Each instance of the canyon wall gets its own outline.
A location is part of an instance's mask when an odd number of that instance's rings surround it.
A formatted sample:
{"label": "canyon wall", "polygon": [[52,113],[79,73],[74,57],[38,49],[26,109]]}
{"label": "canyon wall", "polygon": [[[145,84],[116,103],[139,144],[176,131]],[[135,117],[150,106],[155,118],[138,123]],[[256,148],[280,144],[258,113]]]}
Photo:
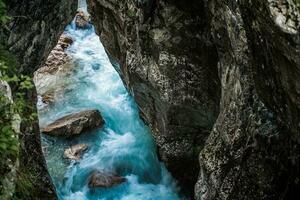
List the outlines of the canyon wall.
{"label": "canyon wall", "polygon": [[198,178],[194,195],[196,199],[214,200],[219,199],[289,199],[294,195],[298,195],[299,159],[299,86],[300,54],[299,27],[299,9],[292,0],[275,1],[269,0],[255,0],[227,1],[223,0],[201,1],[183,1],[155,0],[143,1],[89,0],[89,7],[97,31],[112,61],[127,87],[137,101],[142,117],[151,129],[158,147],[159,155],[173,175],[188,192]]}
{"label": "canyon wall", "polygon": [[203,200],[234,199],[293,199],[299,195],[299,96],[299,78],[300,73],[299,22],[299,11],[291,1],[271,1],[253,0],[234,3],[226,1],[209,1],[209,8],[212,18],[212,34],[218,50],[219,62],[219,72],[221,76],[222,92],[220,107],[220,113],[215,125],[199,157],[200,165],[200,172],[195,191],[196,199]]}
{"label": "canyon wall", "polygon": [[[193,0],[189,1],[153,0],[88,0],[90,12],[97,31],[114,65],[119,72],[127,88],[134,97],[139,107],[141,115],[152,131],[161,159],[186,192],[200,200],[281,199],[292,199],[299,194],[299,137],[300,125],[299,121],[300,101],[300,57],[299,10],[293,0],[242,0],[238,1],[224,0]],[[11,17],[11,22],[0,30],[1,42],[5,41],[10,51],[16,55],[20,65],[19,71],[30,76],[43,63],[57,41],[64,28],[71,20],[75,13],[77,1],[44,0],[11,0],[6,2],[8,13]],[[37,119],[34,124],[22,124],[20,137],[21,145],[20,170],[29,173],[29,180],[33,186],[30,194],[19,194],[31,199],[56,199],[55,191],[48,175],[42,154]],[[27,101],[35,108],[36,91],[27,91]],[[29,110],[28,117],[33,113]]]}
{"label": "canyon wall", "polygon": [[[16,57],[19,64],[18,72],[31,77],[34,71],[40,66],[42,66],[50,52],[57,42],[66,25],[72,20],[77,8],[77,0],[72,0],[68,1],[62,0],[11,0],[6,1],[7,15],[11,18],[6,25],[2,26],[0,31],[1,41]],[[38,126],[38,120],[34,114],[36,114],[36,91],[33,89],[26,92],[25,102],[33,109],[26,111],[22,119],[21,128],[21,133],[19,134],[20,144],[20,155],[17,181],[15,195],[16,196],[23,199],[56,199],[56,195],[54,187],[47,171],[41,147],[40,138],[40,134]],[[17,93],[19,89],[12,86],[13,95]],[[25,123],[31,116],[33,119],[33,123]],[[19,186],[25,186],[29,188],[22,188]]]}

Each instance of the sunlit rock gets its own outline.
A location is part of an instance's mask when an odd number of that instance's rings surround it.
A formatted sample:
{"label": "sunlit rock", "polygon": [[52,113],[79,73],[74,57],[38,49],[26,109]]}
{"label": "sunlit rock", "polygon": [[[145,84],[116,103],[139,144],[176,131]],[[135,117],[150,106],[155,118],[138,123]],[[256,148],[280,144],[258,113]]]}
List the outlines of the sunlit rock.
{"label": "sunlit rock", "polygon": [[80,160],[82,157],[85,151],[87,151],[88,147],[88,145],[86,144],[79,144],[72,146],[68,148],[64,151],[64,157],[69,159],[72,160]]}
{"label": "sunlit rock", "polygon": [[58,68],[58,67],[66,63],[70,62],[71,59],[65,51],[66,48],[70,46],[73,42],[73,40],[70,36],[64,35],[62,35],[59,40],[57,44],[51,52],[47,59],[44,67],[38,70],[38,71],[43,70],[44,72],[45,68],[45,67],[50,69],[47,70],[49,71],[51,68],[54,73],[56,68],[57,70]]}
{"label": "sunlit rock", "polygon": [[43,103],[43,107],[39,107],[39,112],[43,111],[50,105],[52,105],[58,97],[65,92],[66,86],[70,79],[71,78],[67,78],[73,73],[74,65],[70,57],[65,51],[74,41],[69,35],[63,34],[60,38],[57,44],[51,52],[46,61],[44,66],[38,69],[34,74],[34,81],[39,95]]}
{"label": "sunlit rock", "polygon": [[88,14],[81,10],[77,11],[77,13],[75,19],[76,27],[82,29],[87,29],[91,27],[90,20],[90,16]]}
{"label": "sunlit rock", "polygon": [[108,188],[113,187],[119,185],[124,182],[126,182],[126,178],[115,175],[111,173],[107,173],[98,171],[94,171],[90,177],[88,185],[91,188]]}
{"label": "sunlit rock", "polygon": [[80,134],[85,131],[100,127],[104,124],[104,121],[99,111],[97,110],[85,110],[87,111],[82,111],[78,113],[68,115],[61,118],[48,125],[41,130],[43,133],[54,136],[62,136],[66,137],[75,136]]}
{"label": "sunlit rock", "polygon": [[270,12],[273,19],[277,26],[281,28],[281,30],[287,33],[292,34],[297,34],[300,27],[299,20],[300,22],[300,14],[297,7],[296,3],[292,0],[286,0],[286,2],[282,1],[270,0],[268,0]]}

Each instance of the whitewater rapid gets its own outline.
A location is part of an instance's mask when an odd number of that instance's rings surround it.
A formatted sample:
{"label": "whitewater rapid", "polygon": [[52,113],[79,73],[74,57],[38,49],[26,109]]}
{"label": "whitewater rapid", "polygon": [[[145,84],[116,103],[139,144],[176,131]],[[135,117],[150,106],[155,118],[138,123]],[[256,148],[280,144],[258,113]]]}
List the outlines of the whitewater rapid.
{"label": "whitewater rapid", "polygon": [[[72,75],[68,77],[65,85],[66,91],[61,98],[47,112],[39,114],[40,124],[45,125],[67,114],[89,109],[99,109],[105,121],[105,126],[73,139],[61,139],[43,135],[42,140],[43,147],[48,150],[45,155],[49,171],[61,200],[180,200],[178,189],[174,181],[164,166],[157,158],[155,145],[148,129],[140,118],[136,104],[125,88],[119,75],[111,64],[105,51],[93,27],[87,30],[76,29],[74,22],[66,28],[65,33],[73,38],[74,42],[66,51],[72,58],[74,65]],[[115,187],[106,189],[90,189],[87,185],[89,174],[96,170],[112,172],[127,178],[127,182]],[[72,145],[82,143],[89,144],[89,150],[79,162],[70,162],[62,158],[64,149]]]}

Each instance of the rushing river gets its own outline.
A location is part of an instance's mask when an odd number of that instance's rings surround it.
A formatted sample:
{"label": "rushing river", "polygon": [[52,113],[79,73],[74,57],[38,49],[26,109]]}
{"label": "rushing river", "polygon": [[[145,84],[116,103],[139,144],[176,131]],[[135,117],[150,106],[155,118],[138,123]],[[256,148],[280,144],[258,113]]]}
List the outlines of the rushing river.
{"label": "rushing river", "polygon": [[[66,78],[64,87],[68,88],[57,102],[45,113],[39,113],[41,127],[66,114],[88,109],[99,109],[105,121],[105,126],[72,139],[63,139],[42,135],[42,142],[49,171],[61,200],[174,200],[181,199],[178,194],[178,189],[174,181],[164,166],[157,158],[155,145],[148,129],[139,117],[138,110],[133,98],[127,92],[119,75],[111,64],[105,51],[93,27],[85,30],[77,29],[73,21],[64,32],[74,39],[74,43],[66,50],[75,64],[72,75]],[[89,188],[87,184],[89,175],[96,170],[112,172],[127,178],[127,182],[114,187],[105,189],[101,188],[93,189]],[[64,149],[72,145],[81,143],[88,144],[89,148],[80,161],[69,161],[63,158]]]}

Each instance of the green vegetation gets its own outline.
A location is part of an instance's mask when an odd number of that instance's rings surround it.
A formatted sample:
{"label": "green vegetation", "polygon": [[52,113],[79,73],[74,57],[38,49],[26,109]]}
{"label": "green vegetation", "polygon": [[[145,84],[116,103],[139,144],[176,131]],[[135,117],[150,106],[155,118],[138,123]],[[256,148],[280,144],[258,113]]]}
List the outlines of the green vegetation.
{"label": "green vegetation", "polygon": [[9,16],[6,15],[6,11],[5,2],[4,4],[3,0],[0,0],[0,25],[2,26],[4,24],[10,19]]}
{"label": "green vegetation", "polygon": [[[20,154],[20,147],[18,126],[16,122],[19,122],[21,117],[23,123],[28,124],[36,119],[36,113],[33,112],[32,105],[25,103],[25,96],[33,87],[32,79],[28,76],[23,75],[18,72],[19,65],[15,56],[8,51],[3,43],[0,43],[0,174],[1,178],[0,183],[0,199],[8,199],[9,197],[13,199],[21,199],[17,196],[25,197],[31,195],[29,191],[32,191],[32,180],[34,180],[33,173],[21,171],[18,167],[18,161]],[[4,0],[0,0],[0,28],[3,29],[10,18],[6,16]],[[5,85],[7,82],[13,91],[13,102],[7,94],[7,89]],[[17,190],[15,194],[14,187],[16,186]]]}
{"label": "green vegetation", "polygon": [[[22,119],[22,124],[31,124],[33,120],[36,120],[36,114],[33,110],[31,105],[25,102],[25,96],[33,87],[32,81],[30,77],[23,75],[16,75],[18,74],[16,70],[18,65],[14,56],[5,50],[3,46],[0,46],[0,73],[1,71],[0,81],[4,81],[10,85],[13,89],[13,102],[6,96],[5,92],[0,90],[0,175],[4,176],[9,173],[14,167],[20,155],[20,145],[18,135],[18,130],[15,130],[13,124],[14,123],[19,121],[18,116]],[[34,180],[31,173],[24,172],[17,168],[17,173],[15,178],[16,186],[21,196],[31,195],[30,192],[32,188],[31,180]],[[0,180],[0,198],[6,187]],[[14,195],[14,199],[17,199]]]}

